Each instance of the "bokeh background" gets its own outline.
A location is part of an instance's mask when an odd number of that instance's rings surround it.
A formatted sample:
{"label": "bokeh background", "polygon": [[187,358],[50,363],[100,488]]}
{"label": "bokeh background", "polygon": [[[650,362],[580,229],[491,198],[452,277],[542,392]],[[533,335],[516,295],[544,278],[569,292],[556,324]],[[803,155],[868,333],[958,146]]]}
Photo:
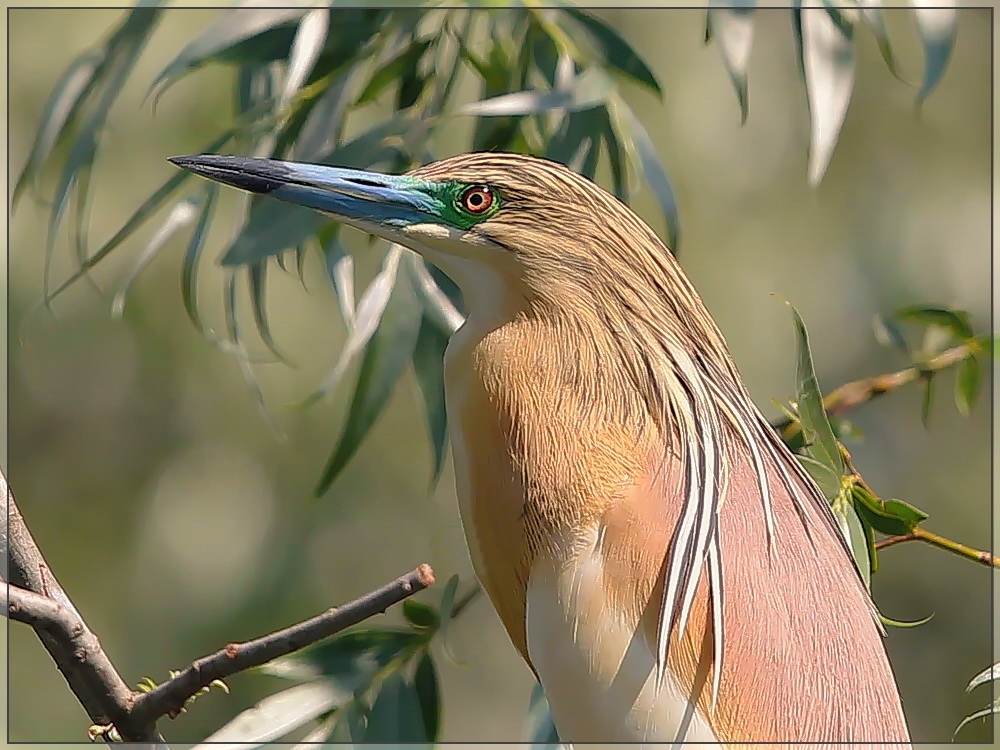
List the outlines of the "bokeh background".
{"label": "bokeh background", "polygon": [[[30,313],[40,302],[47,210],[27,200],[17,207],[9,232],[9,433],[4,465],[19,504],[54,570],[127,680],[156,679],[231,640],[253,637],[364,593],[424,561],[444,580],[453,573],[472,576],[455,503],[450,461],[438,485],[430,487],[430,454],[416,382],[409,375],[349,468],[320,502],[311,492],[339,432],[351,383],[304,413],[283,406],[307,394],[333,362],[345,335],[318,258],[307,267],[305,291],[291,275],[271,274],[271,315],[277,338],[299,367],[271,365],[257,369],[280,436],[265,424],[235,362],[199,336],[184,314],[179,288],[181,237],[141,276],[120,321],[110,317],[111,295],[153,227],[58,300],[52,312]],[[870,35],[861,32],[854,98],[825,180],[816,191],[806,188],[807,110],[787,11],[759,11],[750,70],[750,118],[744,126],[717,48],[704,45],[702,10],[601,10],[643,55],[664,84],[664,103],[632,88],[625,92],[648,128],[678,192],[683,235],[681,261],[724,330],[751,391],[768,414],[794,391],[794,340],[787,310],[771,292],[793,301],[808,324],[823,389],[906,365],[900,355],[877,345],[869,329],[872,315],[914,303],[939,303],[968,309],[978,330],[989,329],[991,309],[991,11],[962,10],[954,57],[940,87],[916,115],[914,91],[889,74]],[[929,624],[910,630],[890,629],[887,642],[915,739],[946,742],[962,717],[989,701],[985,690],[966,696],[965,682],[991,661],[991,579],[989,570],[930,547],[909,543],[884,552],[873,586],[883,612],[901,620],[936,614]],[[850,446],[860,470],[881,495],[902,498],[931,513],[928,528],[983,549],[992,543],[990,388],[970,418],[961,418],[950,401],[951,374],[944,376],[929,430],[920,425],[920,389],[905,390],[870,404],[854,415],[866,439]],[[208,67],[175,86],[153,111],[142,95],[152,78],[196,29],[212,22],[218,10],[174,10],[166,14],[110,120],[95,178],[92,240],[108,237],[172,170],[164,157],[193,152],[229,122],[232,69]],[[462,616],[450,637],[461,665],[442,660],[445,741],[520,740],[532,680],[484,599]],[[23,166],[47,96],[68,62],[118,22],[120,10],[23,9],[9,11],[9,163],[14,177]],[[9,636],[9,740],[83,741],[87,719],[30,630],[14,625]],[[214,692],[162,730],[172,742],[197,741],[283,683],[248,673],[230,680],[231,696]],[[904,73],[918,81],[923,61],[912,14],[888,12],[889,29]],[[205,269],[200,297],[207,315],[221,327],[221,273]],[[218,254],[237,226],[219,214],[209,254]],[[73,270],[71,242],[63,235],[57,243],[56,278]],[[360,283],[374,273],[377,262],[354,236]],[[648,190],[635,201],[636,209],[663,230]],[[960,739],[989,741],[991,725],[976,721]],[[235,209],[233,197],[223,193],[223,211]]]}

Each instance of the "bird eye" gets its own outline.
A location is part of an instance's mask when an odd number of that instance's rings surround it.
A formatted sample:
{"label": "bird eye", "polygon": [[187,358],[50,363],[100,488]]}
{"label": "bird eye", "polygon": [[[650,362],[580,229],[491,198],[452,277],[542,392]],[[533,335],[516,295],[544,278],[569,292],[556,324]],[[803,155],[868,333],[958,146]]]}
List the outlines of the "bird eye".
{"label": "bird eye", "polygon": [[467,189],[460,195],[459,202],[462,209],[472,214],[481,214],[489,210],[495,204],[495,198],[494,194],[490,188],[486,186],[475,186]]}

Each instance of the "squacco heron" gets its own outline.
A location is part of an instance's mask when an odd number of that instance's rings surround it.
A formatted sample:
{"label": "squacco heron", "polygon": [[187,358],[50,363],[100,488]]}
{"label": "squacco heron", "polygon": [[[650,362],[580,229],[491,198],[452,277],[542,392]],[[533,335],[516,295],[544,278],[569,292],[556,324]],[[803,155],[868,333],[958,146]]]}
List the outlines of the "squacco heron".
{"label": "squacco heron", "polygon": [[513,644],[543,685],[558,733],[565,742],[820,743],[909,743],[909,735],[876,611],[823,494],[752,402],[714,320],[666,246],[630,208],[585,178],[554,162],[512,154],[472,153],[436,162],[401,176],[274,160],[207,155],[172,159],[181,167],[222,183],[311,208],[416,251],[452,278],[462,291],[469,317],[447,346],[446,396],[461,517],[474,567]]}

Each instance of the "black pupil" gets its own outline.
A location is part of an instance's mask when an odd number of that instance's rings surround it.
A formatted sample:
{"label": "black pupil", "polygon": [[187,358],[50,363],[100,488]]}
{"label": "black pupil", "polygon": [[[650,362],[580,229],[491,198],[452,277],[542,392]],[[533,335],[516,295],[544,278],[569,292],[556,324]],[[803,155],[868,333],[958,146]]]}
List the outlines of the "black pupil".
{"label": "black pupil", "polygon": [[489,198],[485,188],[478,187],[471,190],[466,194],[465,201],[469,209],[477,211],[483,210],[488,206]]}

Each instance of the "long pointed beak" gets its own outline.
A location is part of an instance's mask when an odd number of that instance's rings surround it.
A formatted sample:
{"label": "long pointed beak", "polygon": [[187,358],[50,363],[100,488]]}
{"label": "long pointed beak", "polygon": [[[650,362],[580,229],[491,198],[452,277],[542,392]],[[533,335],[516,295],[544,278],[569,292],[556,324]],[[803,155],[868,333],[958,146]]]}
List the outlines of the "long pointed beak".
{"label": "long pointed beak", "polygon": [[437,201],[420,188],[430,183],[411,177],[388,175],[366,171],[269,159],[213,155],[171,157],[171,162],[200,176],[253,193],[263,194],[325,213],[370,232],[385,236],[385,229],[399,229],[412,224],[437,222]]}

